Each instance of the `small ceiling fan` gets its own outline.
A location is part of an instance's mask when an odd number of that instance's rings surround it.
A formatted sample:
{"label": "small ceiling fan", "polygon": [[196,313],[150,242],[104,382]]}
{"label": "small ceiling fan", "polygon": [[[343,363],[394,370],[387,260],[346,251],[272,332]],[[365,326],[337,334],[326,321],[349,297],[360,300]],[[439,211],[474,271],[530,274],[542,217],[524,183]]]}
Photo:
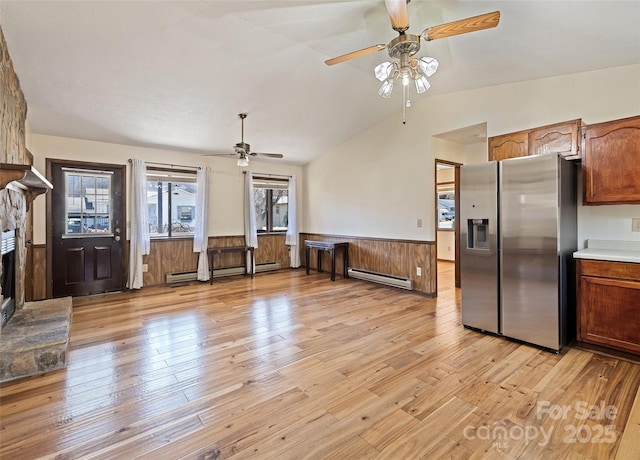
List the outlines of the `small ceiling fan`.
{"label": "small ceiling fan", "polygon": [[234,152],[230,153],[216,153],[206,154],[209,156],[238,156],[238,160],[237,165],[245,167],[249,165],[249,157],[260,156],[274,158],[283,158],[283,155],[278,153],[272,153],[250,152],[250,144],[244,142],[244,121],[247,117],[247,113],[241,113],[237,115],[241,120],[241,142],[234,145]]}
{"label": "small ceiling fan", "polygon": [[[415,54],[420,50],[420,40],[429,41],[496,27],[500,19],[500,12],[496,11],[427,28],[419,35],[405,33],[409,28],[408,10],[407,5],[410,0],[384,0],[392,28],[400,34],[387,44],[380,44],[342,55],[325,61],[329,66],[386,49],[392,60],[379,64],[375,69],[375,76],[383,82],[377,94],[385,98],[389,98],[396,80],[400,80],[403,88],[403,111],[411,104],[405,94],[409,84],[413,80],[417,93],[424,93],[430,86],[426,77],[432,76],[438,68],[438,62],[435,58],[429,57],[416,58]],[[403,112],[403,123],[405,122]]]}

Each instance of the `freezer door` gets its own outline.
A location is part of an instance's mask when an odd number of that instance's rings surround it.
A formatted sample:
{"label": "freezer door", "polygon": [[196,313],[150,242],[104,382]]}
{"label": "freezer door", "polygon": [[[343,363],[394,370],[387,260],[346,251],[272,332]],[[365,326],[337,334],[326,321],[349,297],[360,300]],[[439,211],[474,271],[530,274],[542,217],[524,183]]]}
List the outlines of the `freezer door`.
{"label": "freezer door", "polygon": [[462,294],[462,321],[464,325],[495,333],[499,333],[498,312],[498,285],[497,194],[497,162],[465,165],[460,168],[460,240],[461,286]]}
{"label": "freezer door", "polygon": [[554,350],[560,350],[558,285],[559,281],[558,233],[558,157],[554,154],[503,160],[500,164],[501,292],[501,319],[503,335]]}

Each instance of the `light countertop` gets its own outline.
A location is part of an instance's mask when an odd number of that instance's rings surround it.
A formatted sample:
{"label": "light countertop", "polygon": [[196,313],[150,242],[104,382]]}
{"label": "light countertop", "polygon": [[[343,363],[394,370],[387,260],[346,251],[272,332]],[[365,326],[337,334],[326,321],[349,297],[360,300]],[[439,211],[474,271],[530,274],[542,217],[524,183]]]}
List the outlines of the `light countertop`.
{"label": "light countertop", "polygon": [[640,241],[621,241],[599,240],[588,240],[586,248],[573,253],[574,258],[611,261],[620,262],[625,262],[640,263]]}

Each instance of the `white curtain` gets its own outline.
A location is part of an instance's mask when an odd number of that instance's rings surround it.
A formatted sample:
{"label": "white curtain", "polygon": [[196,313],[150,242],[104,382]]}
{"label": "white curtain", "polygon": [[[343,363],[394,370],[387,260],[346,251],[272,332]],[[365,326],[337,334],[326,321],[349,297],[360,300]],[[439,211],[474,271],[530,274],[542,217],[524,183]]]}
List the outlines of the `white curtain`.
{"label": "white curtain", "polygon": [[[248,170],[245,174],[245,182],[244,219],[245,241],[245,245],[257,248],[258,244],[255,211],[255,202],[253,190],[253,174]],[[247,268],[253,270],[255,273],[255,261],[251,257],[249,252],[247,252],[247,261],[246,259]]]}
{"label": "white curtain", "polygon": [[197,279],[200,281],[208,281],[210,278],[207,249],[208,247],[208,210],[207,203],[210,167],[200,167],[197,171],[197,176],[196,178],[197,186],[195,222],[193,251],[199,253],[197,272]]}
{"label": "white curtain", "polygon": [[143,285],[143,255],[148,255],[150,248],[149,226],[146,187],[146,165],[142,160],[136,159],[131,159],[132,171],[131,176],[132,184],[131,188],[132,192],[131,209],[129,273],[128,285],[129,289],[140,289]]}
{"label": "white curtain", "polygon": [[297,221],[297,207],[296,184],[296,177],[292,175],[289,179],[288,192],[288,224],[285,243],[290,246],[290,268],[296,268],[300,267],[299,236]]}

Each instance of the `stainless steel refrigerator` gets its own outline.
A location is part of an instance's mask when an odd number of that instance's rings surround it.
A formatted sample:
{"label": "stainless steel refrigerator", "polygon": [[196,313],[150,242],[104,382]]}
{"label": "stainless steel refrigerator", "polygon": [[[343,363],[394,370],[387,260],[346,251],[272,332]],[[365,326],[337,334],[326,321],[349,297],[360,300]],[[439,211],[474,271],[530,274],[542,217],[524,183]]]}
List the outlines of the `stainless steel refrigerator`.
{"label": "stainless steel refrigerator", "polygon": [[575,331],[575,294],[572,255],[577,245],[577,194],[575,165],[556,154],[546,154],[461,166],[460,171],[460,241],[462,308],[462,322],[466,326],[501,335],[557,351],[561,350],[572,338]]}

